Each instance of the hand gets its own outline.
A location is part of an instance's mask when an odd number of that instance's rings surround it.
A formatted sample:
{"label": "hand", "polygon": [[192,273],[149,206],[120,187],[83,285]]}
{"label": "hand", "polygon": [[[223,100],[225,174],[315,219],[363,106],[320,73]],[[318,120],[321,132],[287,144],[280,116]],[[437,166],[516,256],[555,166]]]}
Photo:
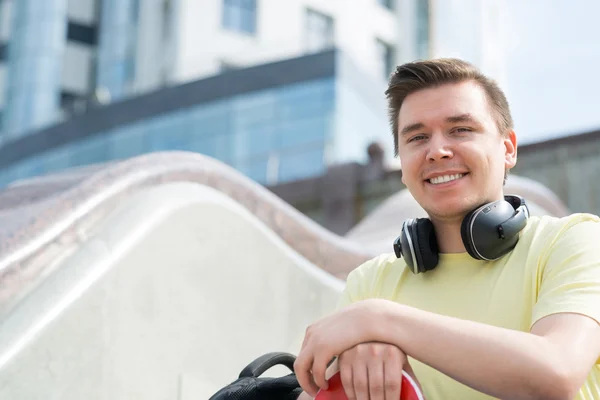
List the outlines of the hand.
{"label": "hand", "polygon": [[400,398],[402,378],[402,370],[406,371],[414,378],[414,374],[406,356],[398,347],[384,343],[361,343],[342,353],[338,360],[342,385],[349,400],[396,400]]}
{"label": "hand", "polygon": [[316,322],[307,328],[303,344],[295,362],[294,368],[298,381],[305,392],[314,397],[320,388],[324,389],[328,387],[326,376],[326,369],[329,362],[343,352],[361,343],[370,342],[379,340],[374,335],[380,317],[384,317],[381,311],[387,303],[385,300],[366,300],[352,304],[333,314]]}

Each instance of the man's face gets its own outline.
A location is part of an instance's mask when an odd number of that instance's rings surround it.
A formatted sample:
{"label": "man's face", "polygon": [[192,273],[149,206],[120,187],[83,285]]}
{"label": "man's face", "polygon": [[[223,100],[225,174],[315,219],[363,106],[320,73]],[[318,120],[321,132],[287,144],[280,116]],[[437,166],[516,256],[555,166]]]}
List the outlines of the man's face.
{"label": "man's face", "polygon": [[514,132],[504,137],[499,132],[484,90],[476,82],[468,81],[419,91],[407,96],[400,110],[399,116],[398,149],[402,167],[402,180],[418,203],[426,210],[431,218],[444,219],[461,219],[470,210],[485,202],[501,199],[503,195],[503,181],[505,170],[513,167],[516,162],[516,136]]}

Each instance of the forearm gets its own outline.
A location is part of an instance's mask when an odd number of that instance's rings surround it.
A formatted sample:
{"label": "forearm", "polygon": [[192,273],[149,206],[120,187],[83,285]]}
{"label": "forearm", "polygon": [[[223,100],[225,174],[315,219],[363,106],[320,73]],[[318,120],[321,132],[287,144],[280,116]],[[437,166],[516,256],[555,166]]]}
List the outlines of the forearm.
{"label": "forearm", "polygon": [[383,323],[377,324],[375,336],[378,340],[396,345],[408,355],[428,365],[462,383],[479,391],[498,398],[523,399],[552,398],[564,396],[564,376],[561,371],[561,361],[554,346],[545,338],[531,334],[443,316],[388,302],[384,308]]}

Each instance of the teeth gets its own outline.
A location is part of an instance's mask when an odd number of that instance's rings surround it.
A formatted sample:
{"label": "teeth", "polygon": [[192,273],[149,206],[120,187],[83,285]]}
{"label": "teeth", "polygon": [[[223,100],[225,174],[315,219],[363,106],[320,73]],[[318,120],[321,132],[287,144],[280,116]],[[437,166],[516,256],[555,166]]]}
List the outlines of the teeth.
{"label": "teeth", "polygon": [[455,174],[453,175],[446,175],[433,178],[429,179],[432,184],[437,184],[449,182],[460,178],[464,176],[464,174]]}

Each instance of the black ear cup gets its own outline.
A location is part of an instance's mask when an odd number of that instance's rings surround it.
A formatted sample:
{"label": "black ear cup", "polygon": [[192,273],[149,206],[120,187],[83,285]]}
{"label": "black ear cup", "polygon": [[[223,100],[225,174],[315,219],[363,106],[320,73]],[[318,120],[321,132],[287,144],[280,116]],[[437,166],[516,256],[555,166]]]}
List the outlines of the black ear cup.
{"label": "black ear cup", "polygon": [[433,225],[429,219],[422,218],[410,219],[403,223],[401,234],[394,243],[394,250],[397,257],[404,257],[406,263],[413,273],[421,273],[435,268],[439,260],[439,252],[437,242]]}
{"label": "black ear cup", "polygon": [[415,268],[418,264],[414,239],[413,240],[414,230],[412,227],[414,223],[415,219],[409,219],[403,222],[400,236],[399,236],[394,243],[394,249],[397,257],[399,258],[404,257],[406,263],[412,272],[416,273]]}
{"label": "black ear cup", "polygon": [[498,259],[513,249],[518,241],[520,231],[525,228],[529,214],[527,207],[523,199],[517,196],[506,196],[505,199],[482,205],[466,215],[461,226],[461,237],[467,251],[471,256],[476,259],[489,261]]}
{"label": "black ear cup", "polygon": [[417,253],[417,257],[419,264],[418,272],[425,272],[434,269],[437,265],[439,261],[439,251],[436,237],[434,227],[429,219],[422,218],[417,220],[415,226],[417,242],[417,246],[419,250]]}

